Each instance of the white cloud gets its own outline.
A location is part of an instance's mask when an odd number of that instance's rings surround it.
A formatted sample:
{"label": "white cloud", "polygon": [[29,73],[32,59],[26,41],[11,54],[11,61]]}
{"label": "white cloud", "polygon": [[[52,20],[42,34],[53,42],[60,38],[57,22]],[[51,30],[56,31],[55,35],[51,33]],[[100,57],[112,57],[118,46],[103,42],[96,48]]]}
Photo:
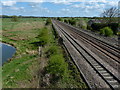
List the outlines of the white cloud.
{"label": "white cloud", "polygon": [[85,4],[83,3],[79,4],[75,4],[71,6],[73,7],[78,8],[84,8]]}
{"label": "white cloud", "polygon": [[103,8],[101,9],[105,8],[106,4],[107,6],[107,3],[99,2],[87,2],[85,3],[84,3],[72,5],[72,7],[79,8],[83,8],[92,9],[96,9]]}
{"label": "white cloud", "polygon": [[1,1],[2,5],[7,6],[12,6],[17,3],[15,2],[17,1],[2,1],[2,3]]}
{"label": "white cloud", "polygon": [[62,11],[64,11],[67,12],[65,11],[70,12],[70,9],[66,8],[68,9],[62,9]]}
{"label": "white cloud", "polygon": [[6,2],[4,3],[9,2],[33,2],[37,3],[48,2],[53,2],[57,4],[60,3],[68,5],[72,3],[70,2],[85,2],[85,0],[3,0],[0,2]]}
{"label": "white cloud", "polygon": [[[89,16],[98,15],[107,7],[116,6],[118,0],[13,0],[15,1],[11,0],[2,0],[2,4],[6,6],[12,6],[11,8],[7,7],[6,11],[8,14],[10,13],[12,14],[16,11],[17,14],[19,12],[20,14],[27,15],[36,15],[41,16],[39,15],[46,16],[85,16],[83,15]],[[40,3],[42,3],[43,2],[52,2],[54,4],[63,4],[68,6],[65,6],[65,8],[57,10],[56,11],[51,8],[47,8],[43,7]],[[13,6],[17,3],[15,2],[29,2],[30,7],[33,7],[29,10],[25,8],[30,8],[28,7],[22,7],[24,6],[19,7],[19,6],[17,7]],[[77,2],[78,3],[73,3],[73,2]],[[25,13],[22,12],[25,10]],[[8,9],[10,12],[8,13]]]}
{"label": "white cloud", "polygon": [[108,2],[109,5],[113,6],[117,6],[118,4],[118,2],[110,1],[112,2]]}
{"label": "white cloud", "polygon": [[48,2],[52,2],[58,4],[64,4],[69,5],[73,2],[82,2],[84,3],[89,2],[87,3],[91,2],[95,2],[93,3],[97,2],[108,3],[112,5],[116,5],[114,4],[118,3],[119,0],[113,0],[115,1],[111,0],[2,0],[1,2],[5,5],[10,6],[16,3],[17,2],[33,2],[37,3]]}
{"label": "white cloud", "polygon": [[39,3],[49,1],[47,0],[16,0],[19,2],[32,2]]}
{"label": "white cloud", "polygon": [[108,1],[104,0],[90,0],[87,2],[101,2],[106,3]]}
{"label": "white cloud", "polygon": [[20,7],[20,9],[24,9],[24,7]]}
{"label": "white cloud", "polygon": [[31,2],[28,4],[33,8],[37,8],[39,4],[40,3],[33,2],[35,3]]}
{"label": "white cloud", "polygon": [[12,10],[19,10],[19,8],[17,7],[11,7]]}
{"label": "white cloud", "polygon": [[52,2],[56,4],[62,4],[69,5],[73,4],[70,2]]}

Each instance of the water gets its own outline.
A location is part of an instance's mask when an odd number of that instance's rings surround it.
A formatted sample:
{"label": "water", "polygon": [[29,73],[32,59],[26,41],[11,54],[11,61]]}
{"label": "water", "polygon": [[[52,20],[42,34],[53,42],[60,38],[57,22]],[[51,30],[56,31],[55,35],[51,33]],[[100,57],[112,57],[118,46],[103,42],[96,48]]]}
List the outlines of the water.
{"label": "water", "polygon": [[4,64],[7,60],[8,62],[8,59],[12,58],[12,57],[15,53],[16,49],[12,46],[2,43],[0,43],[0,56],[2,56],[2,64]]}

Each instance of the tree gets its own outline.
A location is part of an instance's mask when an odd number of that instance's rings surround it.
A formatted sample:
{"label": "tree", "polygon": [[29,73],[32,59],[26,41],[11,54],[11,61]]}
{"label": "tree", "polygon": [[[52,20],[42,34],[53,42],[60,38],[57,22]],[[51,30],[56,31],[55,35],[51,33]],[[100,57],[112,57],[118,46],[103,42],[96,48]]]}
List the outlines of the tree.
{"label": "tree", "polygon": [[62,21],[62,18],[58,17],[57,20]]}
{"label": "tree", "polygon": [[12,21],[17,22],[18,21],[18,17],[16,16],[12,16],[11,22]]}
{"label": "tree", "polygon": [[102,18],[103,16],[107,24],[108,23],[112,23],[114,17],[118,17],[118,9],[116,7],[112,7],[109,9],[107,9],[101,14]]}
{"label": "tree", "polygon": [[74,25],[76,25],[76,20],[72,19],[69,19],[69,24]]}
{"label": "tree", "polygon": [[51,23],[51,19],[49,17],[46,21],[46,25],[52,24]]}
{"label": "tree", "polygon": [[81,19],[81,21],[80,19],[78,23],[77,21],[77,26],[81,28],[82,29],[87,29],[87,24],[84,19]]}

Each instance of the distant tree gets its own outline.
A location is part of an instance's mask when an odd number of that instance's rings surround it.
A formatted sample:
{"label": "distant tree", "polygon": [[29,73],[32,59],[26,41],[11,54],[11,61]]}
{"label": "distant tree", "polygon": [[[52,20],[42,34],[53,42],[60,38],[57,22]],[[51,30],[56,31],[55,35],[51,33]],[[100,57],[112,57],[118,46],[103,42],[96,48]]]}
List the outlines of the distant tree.
{"label": "distant tree", "polygon": [[65,19],[64,22],[66,23],[70,22],[69,21]]}
{"label": "distant tree", "polygon": [[84,19],[82,19],[77,22],[77,26],[83,29],[87,29],[87,24]]}
{"label": "distant tree", "polygon": [[51,23],[51,19],[49,17],[46,21],[46,25],[52,24]]}
{"label": "distant tree", "polygon": [[58,17],[57,20],[62,21],[62,18]]}
{"label": "distant tree", "polygon": [[2,18],[9,18],[11,16],[5,15],[1,15]]}
{"label": "distant tree", "polygon": [[104,20],[105,19],[107,23],[111,23],[112,22],[114,18],[112,17],[118,17],[118,9],[115,7],[111,7],[110,9],[106,9],[101,15],[103,18],[104,16]]}
{"label": "distant tree", "polygon": [[18,17],[16,16],[12,16],[11,21],[17,22],[18,21]]}
{"label": "distant tree", "polygon": [[76,20],[74,19],[69,19],[69,24],[74,25],[76,25]]}

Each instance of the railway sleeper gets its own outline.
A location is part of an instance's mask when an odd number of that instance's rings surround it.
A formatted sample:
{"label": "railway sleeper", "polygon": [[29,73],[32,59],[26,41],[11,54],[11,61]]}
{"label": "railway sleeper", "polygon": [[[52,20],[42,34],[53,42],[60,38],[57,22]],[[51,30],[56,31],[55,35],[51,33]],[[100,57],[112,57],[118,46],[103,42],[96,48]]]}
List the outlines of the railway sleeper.
{"label": "railway sleeper", "polygon": [[[102,75],[102,74],[107,74],[108,73],[105,69],[100,66],[99,66],[98,62],[94,61],[94,60],[91,56],[87,55],[89,54],[84,51],[85,48],[85,46],[83,50],[83,48],[80,48],[80,46],[76,44],[75,40],[74,39],[72,40],[71,38],[67,37],[70,35],[66,36],[66,37],[70,39],[68,40],[73,43],[75,47],[77,47],[78,50],[81,54],[81,51],[83,55],[85,55],[87,60],[92,64],[96,65],[98,68],[95,67],[95,68],[99,73],[100,74],[101,74],[105,80],[114,88],[118,88],[119,82],[115,81],[113,77],[114,76],[109,75],[111,74],[106,75]],[[114,81],[112,82],[109,81]],[[80,45],[81,45],[81,44],[80,43]]]}

